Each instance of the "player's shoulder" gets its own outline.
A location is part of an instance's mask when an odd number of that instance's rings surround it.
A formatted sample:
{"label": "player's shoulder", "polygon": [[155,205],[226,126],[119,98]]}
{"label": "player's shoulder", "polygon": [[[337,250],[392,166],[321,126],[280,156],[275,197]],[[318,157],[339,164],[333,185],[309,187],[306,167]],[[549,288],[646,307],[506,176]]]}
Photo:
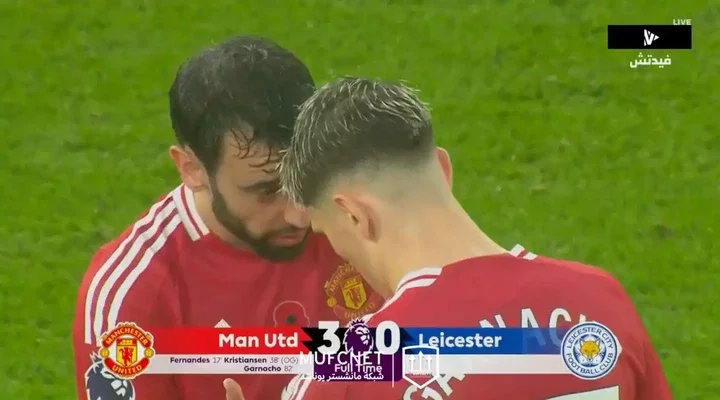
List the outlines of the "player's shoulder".
{"label": "player's shoulder", "polygon": [[434,310],[451,300],[455,301],[472,299],[492,293],[496,295],[498,291],[524,293],[526,297],[542,288],[542,296],[547,298],[548,292],[560,296],[573,295],[575,289],[592,288],[594,292],[612,295],[625,300],[627,296],[620,282],[610,273],[597,267],[578,262],[551,258],[530,253],[518,245],[506,254],[496,256],[465,260],[443,268],[426,268],[409,274],[401,281],[394,295],[374,314],[366,316],[365,320],[371,325],[386,320],[403,321],[410,325],[425,320],[429,310]]}
{"label": "player's shoulder", "polygon": [[99,249],[94,255],[84,276],[78,293],[76,321],[85,327],[99,332],[117,322],[117,318],[122,317],[121,309],[127,309],[131,306],[135,310],[133,316],[142,319],[158,310],[152,305],[163,301],[167,289],[174,287],[174,272],[178,264],[181,251],[194,237],[199,238],[204,224],[198,225],[199,219],[192,200],[192,193],[182,184],[177,188],[157,201],[119,236]]}
{"label": "player's shoulder", "polygon": [[561,276],[565,279],[569,279],[592,280],[598,282],[603,281],[610,284],[615,284],[619,285],[619,281],[609,272],[598,267],[591,265],[575,261],[554,258],[540,255],[530,252],[520,245],[516,245],[507,253],[513,258],[507,258],[514,268],[507,269],[509,273],[514,273],[516,268],[522,269],[524,273],[531,274],[540,274],[549,277]]}
{"label": "player's shoulder", "polygon": [[[606,296],[612,296],[626,301],[628,297],[620,281],[610,272],[596,266],[576,261],[560,259],[544,256],[539,256],[522,249],[520,254],[514,254],[514,264],[526,279],[515,281],[525,282],[525,286],[521,284],[515,288],[526,293],[534,288],[541,287],[545,293],[549,292],[559,296],[576,295],[578,291],[590,290],[594,293]],[[506,273],[513,274],[515,269],[511,268]]]}
{"label": "player's shoulder", "polygon": [[545,273],[555,276],[562,277],[566,280],[565,284],[573,282],[581,283],[584,282],[606,285],[612,287],[621,287],[619,280],[610,272],[599,267],[575,261],[550,258],[541,256],[532,261],[538,267],[543,269]]}
{"label": "player's shoulder", "polygon": [[87,274],[92,275],[103,274],[108,270],[126,269],[130,267],[141,266],[146,270],[149,266],[162,265],[173,261],[183,249],[191,243],[198,240],[208,233],[207,228],[197,213],[191,191],[185,185],[180,185],[172,191],[158,199],[155,203],[130,225],[117,237],[100,247],[98,251],[92,257]]}

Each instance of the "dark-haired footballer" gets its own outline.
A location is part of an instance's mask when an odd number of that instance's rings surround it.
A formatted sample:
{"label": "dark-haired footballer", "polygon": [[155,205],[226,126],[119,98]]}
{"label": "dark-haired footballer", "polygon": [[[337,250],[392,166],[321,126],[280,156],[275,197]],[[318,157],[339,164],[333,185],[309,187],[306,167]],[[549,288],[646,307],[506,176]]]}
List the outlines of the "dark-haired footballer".
{"label": "dark-haired footballer", "polygon": [[[133,322],[150,333],[153,327],[180,327],[314,325],[319,320],[347,321],[378,309],[382,299],[365,283],[356,270],[336,255],[323,235],[310,233],[307,219],[301,218],[288,223],[284,216],[288,202],[280,190],[277,168],[280,153],[289,143],[299,105],[315,91],[314,81],[306,66],[289,51],[267,39],[239,35],[195,55],[180,66],[169,92],[170,118],[178,142],[169,151],[183,183],[162,198],[114,240],[100,248],[93,257],[79,290],[73,332],[76,380],[79,399],[171,400],[224,398],[220,375],[142,375],[131,381],[119,379],[104,368],[98,353],[101,335],[121,322]],[[243,385],[248,396],[254,400],[277,398],[290,378],[285,375],[239,375],[234,378]]]}

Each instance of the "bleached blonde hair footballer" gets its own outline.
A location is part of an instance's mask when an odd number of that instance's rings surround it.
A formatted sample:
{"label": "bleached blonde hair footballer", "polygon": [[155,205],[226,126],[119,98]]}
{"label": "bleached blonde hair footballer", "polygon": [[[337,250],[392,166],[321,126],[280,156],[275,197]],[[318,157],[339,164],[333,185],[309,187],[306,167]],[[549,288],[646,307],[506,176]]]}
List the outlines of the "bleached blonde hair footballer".
{"label": "bleached blonde hair footballer", "polygon": [[294,204],[301,206],[313,205],[329,184],[341,174],[353,171],[361,167],[377,169],[392,165],[410,168],[427,159],[434,146],[430,113],[428,108],[418,97],[415,90],[403,84],[361,78],[345,77],[327,84],[315,92],[301,107],[294,128],[292,139],[280,165],[280,177],[282,189]]}

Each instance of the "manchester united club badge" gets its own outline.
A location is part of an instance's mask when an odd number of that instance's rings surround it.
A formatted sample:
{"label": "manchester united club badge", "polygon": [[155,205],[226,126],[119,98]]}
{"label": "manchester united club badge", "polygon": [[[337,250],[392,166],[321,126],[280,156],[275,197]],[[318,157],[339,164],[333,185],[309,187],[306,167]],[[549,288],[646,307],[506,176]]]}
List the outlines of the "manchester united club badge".
{"label": "manchester united club badge", "polygon": [[131,379],[139,375],[145,371],[149,365],[151,359],[155,353],[153,347],[153,338],[151,334],[145,331],[133,323],[119,323],[117,326],[101,336],[101,347],[99,354],[106,368],[116,376],[123,379]]}
{"label": "manchester united club badge", "polygon": [[342,321],[346,322],[376,311],[382,303],[382,299],[376,292],[372,290],[359,273],[351,264],[346,263],[339,266],[324,286],[327,297],[327,304]]}

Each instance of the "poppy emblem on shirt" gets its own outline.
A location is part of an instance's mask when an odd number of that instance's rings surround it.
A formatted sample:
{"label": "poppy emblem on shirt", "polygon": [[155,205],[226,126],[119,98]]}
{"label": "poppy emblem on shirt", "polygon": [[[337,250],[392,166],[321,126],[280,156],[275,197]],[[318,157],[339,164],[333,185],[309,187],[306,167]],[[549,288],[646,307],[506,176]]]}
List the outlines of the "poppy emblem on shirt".
{"label": "poppy emblem on shirt", "polygon": [[299,301],[283,301],[276,306],[273,311],[273,318],[274,326],[296,326],[307,327],[311,325],[309,316],[307,314],[305,307]]}
{"label": "poppy emblem on shirt", "polygon": [[382,301],[381,297],[368,285],[357,270],[348,262],[337,267],[333,274],[324,286],[327,298],[327,305],[332,309],[336,316],[340,318],[345,322],[356,319],[373,312],[381,305]]}

